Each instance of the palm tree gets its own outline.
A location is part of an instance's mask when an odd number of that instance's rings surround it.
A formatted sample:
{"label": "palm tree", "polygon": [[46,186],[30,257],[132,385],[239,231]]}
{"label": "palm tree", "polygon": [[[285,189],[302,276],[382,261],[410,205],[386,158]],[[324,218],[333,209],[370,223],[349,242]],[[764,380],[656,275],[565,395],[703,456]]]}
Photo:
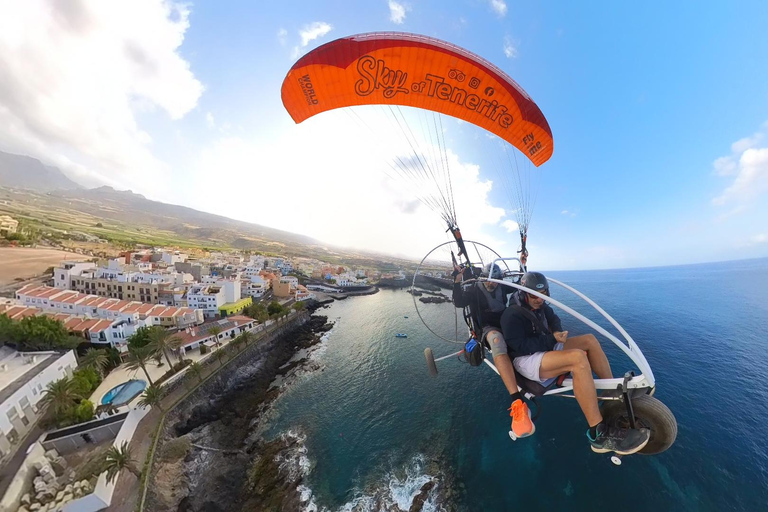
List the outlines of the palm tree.
{"label": "palm tree", "polygon": [[41,401],[45,406],[51,405],[55,416],[58,417],[76,404],[78,400],[82,398],[75,392],[71,381],[67,376],[61,379],[48,384],[47,388],[43,393]]}
{"label": "palm tree", "polygon": [[217,346],[220,346],[219,338],[218,336],[222,331],[222,329],[218,326],[214,326],[208,329],[208,334],[212,336],[214,336]]}
{"label": "palm tree", "polygon": [[141,398],[138,402],[138,405],[145,407],[149,406],[152,407],[157,407],[163,414],[165,411],[161,405],[162,399],[163,397],[160,389],[152,384],[145,389],[143,394]]}
{"label": "palm tree", "polygon": [[139,479],[141,478],[141,473],[138,469],[136,460],[132,456],[127,441],[123,441],[120,447],[111,446],[106,453],[103,470],[107,472],[107,481],[112,483],[122,470],[127,470],[133,474]]}
{"label": "palm tree", "polygon": [[93,368],[98,372],[100,376],[104,377],[104,371],[109,364],[109,359],[106,350],[102,349],[88,349],[80,359],[80,366]]}
{"label": "palm tree", "polygon": [[215,353],[216,356],[220,364],[220,366],[223,366],[223,360],[225,356],[224,350],[222,348],[218,348]]}
{"label": "palm tree", "polygon": [[245,331],[239,336],[241,336],[246,347],[248,346],[248,343],[254,339],[254,334],[250,331]]}
{"label": "palm tree", "polygon": [[172,334],[161,326],[151,326],[149,336],[152,341],[149,345],[153,347],[157,352],[162,353],[165,357],[170,369],[174,368],[173,367],[168,354],[168,350],[175,350],[179,348],[182,340],[179,336]]}
{"label": "palm tree", "polygon": [[146,368],[146,364],[152,359],[156,352],[154,348],[150,345],[142,347],[133,347],[129,345],[128,347],[129,357],[127,368],[131,370],[135,370],[141,368],[144,372],[150,384],[153,385],[153,381],[151,379]]}
{"label": "palm tree", "polygon": [[197,362],[192,362],[189,366],[189,371],[193,373],[197,376],[200,381],[202,381],[202,366]]}
{"label": "palm tree", "polygon": [[237,351],[242,351],[245,340],[242,336],[246,333],[242,333],[232,340],[232,344],[239,350]]}

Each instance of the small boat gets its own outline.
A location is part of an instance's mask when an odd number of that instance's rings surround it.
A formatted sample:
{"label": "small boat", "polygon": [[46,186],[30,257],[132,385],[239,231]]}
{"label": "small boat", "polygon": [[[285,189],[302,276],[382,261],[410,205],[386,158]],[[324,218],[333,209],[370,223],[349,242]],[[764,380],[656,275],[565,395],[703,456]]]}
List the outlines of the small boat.
{"label": "small boat", "polygon": [[409,318],[406,314],[404,317],[405,318],[407,318],[405,319]]}
{"label": "small boat", "polygon": [[407,334],[402,333],[398,333],[394,335],[396,336],[394,337],[403,338],[407,338]]}

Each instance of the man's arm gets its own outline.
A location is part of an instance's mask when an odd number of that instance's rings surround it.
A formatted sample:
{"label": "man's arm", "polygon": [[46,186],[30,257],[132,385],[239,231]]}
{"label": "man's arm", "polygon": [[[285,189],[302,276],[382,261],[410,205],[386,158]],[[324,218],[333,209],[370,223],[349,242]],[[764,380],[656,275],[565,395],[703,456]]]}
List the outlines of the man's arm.
{"label": "man's arm", "polygon": [[560,332],[564,329],[562,329],[561,321],[559,317],[551,306],[547,305],[545,307],[545,313],[549,327],[551,332]]}
{"label": "man's arm", "polygon": [[474,289],[474,285],[470,286],[468,290],[464,290],[462,286],[462,282],[454,282],[453,291],[453,302],[456,308],[463,308],[470,304],[471,295],[471,290]]}
{"label": "man's arm", "polygon": [[504,337],[507,344],[514,356],[519,356],[532,354],[536,352],[548,351],[553,350],[556,341],[554,335],[550,334],[542,334],[538,336],[526,336],[525,323],[529,321],[523,317],[520,313],[516,312],[514,308],[510,307],[505,310],[501,317],[501,326]]}

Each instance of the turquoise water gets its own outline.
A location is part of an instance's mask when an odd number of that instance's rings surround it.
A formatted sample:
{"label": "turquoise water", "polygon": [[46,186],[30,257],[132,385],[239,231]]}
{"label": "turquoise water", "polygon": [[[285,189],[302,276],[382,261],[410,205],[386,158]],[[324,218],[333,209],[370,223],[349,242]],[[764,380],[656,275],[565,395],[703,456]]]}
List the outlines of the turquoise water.
{"label": "turquoise water", "polygon": [[128,402],[143,391],[147,387],[147,383],[142,380],[130,380],[113,388],[105,394],[101,401],[102,404],[110,404],[118,406]]}
{"label": "turquoise water", "polygon": [[[439,363],[440,376],[429,378],[422,351],[430,345],[438,356],[455,351],[455,347],[435,339],[418,320],[411,296],[402,291],[388,291],[335,303],[321,312],[338,321],[316,357],[324,370],[303,375],[277,402],[270,433],[296,432],[304,437],[306,472],[304,492],[308,510],[377,510],[388,506],[407,511],[412,496],[431,477],[455,490],[450,501],[461,510],[713,510],[768,510],[768,371],[766,337],[768,330],[768,259],[717,264],[647,269],[550,273],[593,298],[619,321],[640,345],[657,378],[657,397],[670,407],[679,422],[677,443],[663,455],[628,457],[620,468],[590,450],[585,437],[586,424],[574,400],[546,398],[534,437],[512,443],[507,436],[509,398],[499,378],[485,367],[474,368],[454,360]],[[430,325],[448,334],[455,328],[451,304],[430,304],[419,307]],[[633,368],[631,361],[614,347],[604,344],[616,375]],[[564,325],[574,335],[588,330],[563,312]],[[424,510],[440,509],[433,496]],[[567,302],[567,292],[553,290],[554,296]],[[394,333],[408,333],[408,338],[394,338]],[[437,457],[440,467],[427,463]]]}

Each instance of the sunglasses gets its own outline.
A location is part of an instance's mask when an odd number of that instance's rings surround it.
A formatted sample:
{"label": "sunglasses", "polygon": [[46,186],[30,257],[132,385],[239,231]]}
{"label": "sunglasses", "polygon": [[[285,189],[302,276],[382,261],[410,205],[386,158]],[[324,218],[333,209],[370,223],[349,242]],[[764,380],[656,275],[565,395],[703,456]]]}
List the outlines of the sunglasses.
{"label": "sunglasses", "polygon": [[[539,299],[541,298],[537,296],[526,292],[529,298],[534,299]],[[546,296],[549,296],[549,294],[548,290],[542,290],[540,293]]]}

